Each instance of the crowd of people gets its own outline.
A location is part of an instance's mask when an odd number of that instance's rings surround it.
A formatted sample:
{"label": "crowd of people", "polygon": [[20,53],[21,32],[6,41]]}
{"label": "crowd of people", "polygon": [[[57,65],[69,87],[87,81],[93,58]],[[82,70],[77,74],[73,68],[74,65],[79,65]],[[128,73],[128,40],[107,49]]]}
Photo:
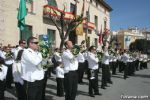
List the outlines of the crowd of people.
{"label": "crowd of people", "polygon": [[[52,71],[56,76],[57,88],[57,96],[65,96],[65,100],[75,100],[78,88],[78,84],[84,85],[83,77],[87,74],[88,86],[88,91],[89,96],[94,97],[97,95],[102,95],[99,90],[99,80],[100,78],[98,74],[102,71],[101,84],[101,88],[106,89],[109,85],[114,83],[111,79],[111,76],[119,73],[123,73],[123,79],[130,78],[128,77],[134,75],[136,71],[149,68],[147,67],[148,57],[146,53],[142,53],[138,51],[134,52],[130,52],[126,50],[120,50],[114,49],[109,46],[110,43],[106,41],[106,43],[102,46],[102,50],[99,52],[95,46],[91,46],[88,48],[86,48],[83,41],[80,46],[74,46],[70,40],[66,41],[64,45],[65,47],[63,51],[58,48],[55,48],[54,52],[51,56],[46,59],[47,60],[46,65],[51,65],[47,63],[52,63],[53,67],[48,67],[44,68],[42,64],[44,60],[38,46],[38,39],[34,37],[30,37],[27,41],[23,40],[19,40],[19,45],[15,47],[8,46],[4,46],[0,45],[0,100],[5,100],[4,94],[5,88],[12,88],[12,85],[14,82],[15,86],[18,100],[45,100],[45,91],[48,77]],[[75,49],[75,54],[74,52]]]}

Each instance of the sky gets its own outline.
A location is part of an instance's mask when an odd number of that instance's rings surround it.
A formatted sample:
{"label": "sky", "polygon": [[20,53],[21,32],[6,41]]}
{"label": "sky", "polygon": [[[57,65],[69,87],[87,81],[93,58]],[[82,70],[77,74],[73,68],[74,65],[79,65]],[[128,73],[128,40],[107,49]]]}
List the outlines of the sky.
{"label": "sky", "polygon": [[145,28],[150,30],[150,0],[104,0],[112,7],[113,11],[110,14],[110,26],[112,31],[118,30],[121,29],[126,29],[130,27],[137,27],[141,29]]}

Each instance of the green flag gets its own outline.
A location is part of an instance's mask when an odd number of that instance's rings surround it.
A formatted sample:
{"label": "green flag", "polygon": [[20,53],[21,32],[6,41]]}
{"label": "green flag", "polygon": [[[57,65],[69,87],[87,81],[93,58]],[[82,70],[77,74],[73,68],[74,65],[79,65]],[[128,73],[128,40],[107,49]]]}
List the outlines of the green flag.
{"label": "green flag", "polygon": [[19,30],[24,30],[25,26],[25,16],[27,15],[26,4],[26,0],[20,0],[19,8],[18,13],[17,20],[18,18],[18,27],[21,29]]}

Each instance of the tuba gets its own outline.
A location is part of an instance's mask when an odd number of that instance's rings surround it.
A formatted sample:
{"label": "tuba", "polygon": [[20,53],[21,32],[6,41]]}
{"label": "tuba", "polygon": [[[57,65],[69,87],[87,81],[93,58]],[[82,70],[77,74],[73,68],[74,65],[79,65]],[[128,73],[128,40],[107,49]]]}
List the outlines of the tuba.
{"label": "tuba", "polygon": [[80,46],[76,45],[74,45],[74,47],[72,49],[72,53],[75,57],[76,56],[79,54],[80,50]]}

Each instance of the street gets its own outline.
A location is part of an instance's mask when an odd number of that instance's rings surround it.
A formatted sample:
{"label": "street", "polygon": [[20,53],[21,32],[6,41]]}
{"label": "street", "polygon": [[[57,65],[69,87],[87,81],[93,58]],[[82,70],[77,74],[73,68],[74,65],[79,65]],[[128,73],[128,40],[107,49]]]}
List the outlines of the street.
{"label": "street", "polygon": [[[104,90],[104,89],[99,88],[99,90],[101,94],[102,92],[102,96],[98,96],[92,97],[88,96],[88,81],[85,74],[84,79],[85,84],[83,85],[78,85],[78,91],[76,100],[150,100],[150,62],[148,65],[149,69],[146,69],[138,71],[135,74],[135,76],[131,76],[125,80],[124,81],[122,73],[117,73],[117,75],[112,76],[112,78],[113,84],[109,84],[110,87],[106,87],[108,88]],[[57,97],[56,94],[56,86],[55,75],[52,74],[52,77],[48,79],[48,81],[46,91],[46,100],[64,100],[64,97]],[[16,100],[15,89],[14,87],[13,89],[9,90],[8,89],[5,93],[6,100]],[[101,74],[99,74],[99,86],[100,88],[101,83]]]}

